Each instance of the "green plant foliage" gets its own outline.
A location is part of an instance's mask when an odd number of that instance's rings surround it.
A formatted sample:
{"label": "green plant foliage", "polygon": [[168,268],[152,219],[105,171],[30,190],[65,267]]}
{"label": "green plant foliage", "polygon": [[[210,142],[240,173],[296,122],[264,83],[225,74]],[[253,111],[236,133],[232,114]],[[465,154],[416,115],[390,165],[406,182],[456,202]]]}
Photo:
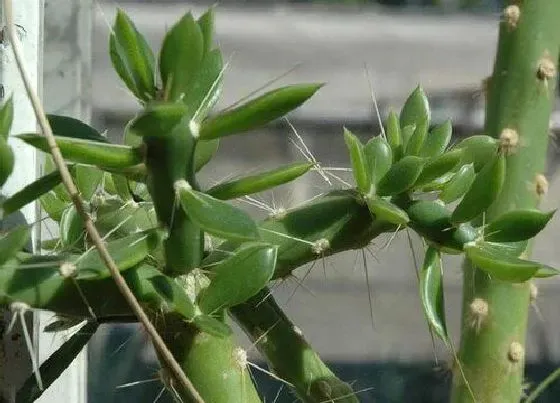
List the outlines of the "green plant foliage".
{"label": "green plant foliage", "polygon": [[532,238],[542,231],[554,215],[555,210],[548,213],[542,212],[536,209],[519,209],[504,213],[489,223],[484,230],[484,237],[486,241],[501,242],[515,242],[527,240]]}
{"label": "green plant foliage", "polygon": [[2,234],[0,237],[0,265],[4,264],[7,261],[13,257],[17,252],[21,251],[28,241],[30,237],[31,232],[29,227],[25,226],[21,226],[12,230],[6,234]]}
{"label": "green plant foliage", "polygon": [[391,148],[387,141],[382,137],[376,137],[369,140],[363,149],[364,156],[368,173],[368,178],[371,185],[375,186],[385,175],[389,170],[392,164],[393,158]]}
{"label": "green plant foliage", "polygon": [[393,165],[387,173],[379,182],[377,188],[377,194],[383,196],[390,196],[405,192],[415,184],[421,173],[426,162],[423,158],[415,156],[406,156]]}
{"label": "green plant foliage", "polygon": [[351,132],[345,128],[344,131],[344,137],[347,148],[350,155],[350,160],[351,162],[353,175],[359,191],[363,194],[367,194],[369,192],[370,184],[370,174],[367,163],[365,158],[363,146],[359,139]]}
{"label": "green plant foliage", "polygon": [[427,320],[431,328],[438,337],[447,344],[448,342],[448,336],[445,315],[443,283],[443,273],[441,263],[441,256],[439,251],[435,248],[429,247],[426,252],[423,265],[420,274],[419,288],[423,307]]}

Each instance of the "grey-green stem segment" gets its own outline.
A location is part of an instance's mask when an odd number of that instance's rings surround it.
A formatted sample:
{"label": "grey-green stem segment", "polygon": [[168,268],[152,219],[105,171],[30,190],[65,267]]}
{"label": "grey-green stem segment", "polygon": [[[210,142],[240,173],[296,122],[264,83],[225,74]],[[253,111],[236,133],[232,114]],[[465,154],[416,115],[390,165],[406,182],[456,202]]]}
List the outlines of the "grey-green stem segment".
{"label": "grey-green stem segment", "polygon": [[[536,176],[544,173],[546,152],[549,135],[549,121],[555,94],[558,54],[560,42],[560,2],[545,0],[509,1],[501,19],[497,54],[492,77],[488,80],[486,116],[486,134],[499,138],[505,136],[509,141],[506,178],[502,192],[485,216],[487,222],[501,213],[517,208],[530,208],[536,206],[544,188]],[[463,304],[461,342],[459,356],[466,378],[477,402],[492,403],[519,403],[522,392],[525,340],[529,303],[529,283],[511,284],[493,280],[486,274],[466,262],[464,267]],[[473,402],[472,397],[456,364],[451,398],[453,403]],[[480,314],[481,301],[487,303],[488,314]]]}

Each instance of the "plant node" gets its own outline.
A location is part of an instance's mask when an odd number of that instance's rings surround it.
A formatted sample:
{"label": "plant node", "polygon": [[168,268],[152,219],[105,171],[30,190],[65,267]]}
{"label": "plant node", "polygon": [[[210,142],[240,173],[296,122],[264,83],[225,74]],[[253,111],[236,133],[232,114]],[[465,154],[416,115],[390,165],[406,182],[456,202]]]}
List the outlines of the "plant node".
{"label": "plant node", "polygon": [[24,302],[16,301],[15,301],[10,304],[10,310],[13,312],[19,313],[20,312],[25,312],[29,310],[30,310],[30,306]]}
{"label": "plant node", "polygon": [[537,72],[537,77],[541,80],[546,81],[546,80],[554,78],[556,74],[556,65],[554,61],[550,57],[548,54],[545,54],[539,61]]}
{"label": "plant node", "polygon": [[470,326],[478,333],[486,320],[488,316],[489,312],[489,305],[484,299],[480,298],[476,298],[469,304],[470,322]]}
{"label": "plant node", "polygon": [[60,265],[59,270],[59,272],[62,277],[67,278],[73,277],[77,269],[75,264],[74,264],[70,262],[64,262]]}
{"label": "plant node", "polygon": [[233,354],[234,362],[242,369],[246,367],[248,362],[247,356],[247,352],[243,349],[240,347],[236,347],[233,352]]}
{"label": "plant node", "polygon": [[269,218],[274,219],[280,220],[286,217],[287,212],[285,208],[280,207],[280,208],[277,209],[270,213]]}
{"label": "plant node", "polygon": [[192,190],[192,188],[190,184],[185,180],[184,179],[180,179],[175,182],[173,186],[174,186],[175,193],[177,193],[182,190],[188,190],[186,191]]}
{"label": "plant node", "polygon": [[189,128],[192,136],[196,139],[199,137],[200,127],[200,126],[195,120],[191,120],[189,123]]}
{"label": "plant node", "polygon": [[510,345],[508,352],[508,358],[511,363],[517,363],[524,359],[524,353],[525,355],[524,347],[518,342],[513,341]]}
{"label": "plant node", "polygon": [[297,326],[294,325],[293,328],[294,334],[295,332],[298,336],[303,337],[303,333],[301,329]]}
{"label": "plant node", "polygon": [[530,285],[530,303],[533,304],[535,303],[538,297],[538,289],[537,285],[533,282],[530,282],[529,287]]}
{"label": "plant node", "polygon": [[515,29],[517,26],[520,16],[521,12],[519,6],[515,5],[510,5],[504,9],[502,15],[505,22],[510,30]]}
{"label": "plant node", "polygon": [[330,243],[328,239],[322,238],[313,243],[312,247],[313,253],[317,254],[315,255],[320,255],[330,248]]}
{"label": "plant node", "polygon": [[535,178],[535,186],[536,192],[539,197],[541,197],[547,194],[549,186],[548,181],[544,175],[542,174],[537,174]]}
{"label": "plant node", "polygon": [[514,153],[519,143],[519,136],[516,130],[509,128],[504,128],[500,135],[500,150],[506,155],[510,155]]}

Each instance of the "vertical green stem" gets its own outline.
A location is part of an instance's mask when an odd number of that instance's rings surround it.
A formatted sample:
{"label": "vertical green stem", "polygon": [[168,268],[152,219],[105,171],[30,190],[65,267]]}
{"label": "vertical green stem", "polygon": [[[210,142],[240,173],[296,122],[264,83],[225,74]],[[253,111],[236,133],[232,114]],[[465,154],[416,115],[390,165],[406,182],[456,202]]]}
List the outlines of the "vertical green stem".
{"label": "vertical green stem", "polygon": [[[548,138],[549,121],[553,103],[560,43],[560,2],[547,0],[526,0],[522,1],[509,1],[502,15],[497,54],[493,74],[488,83],[486,118],[486,129],[488,134],[501,139],[502,149],[508,151],[506,180],[502,193],[485,216],[487,222],[503,212],[516,208],[528,208],[536,206],[546,187],[542,182]],[[488,275],[466,263],[464,269],[462,336],[459,357],[468,382],[477,402],[492,403],[519,403],[522,390],[526,328],[529,303],[529,284],[512,284],[491,280]],[[452,394],[452,402],[472,402],[472,398],[459,371],[455,370]]]}
{"label": "vertical green stem", "polygon": [[232,308],[231,312],[234,318],[244,330],[267,360],[273,372],[279,377],[292,386],[302,401],[309,403],[331,402],[346,403],[354,403],[359,402],[350,386],[336,377],[304,338],[301,332],[286,316],[270,294],[266,287],[261,292],[244,303]]}

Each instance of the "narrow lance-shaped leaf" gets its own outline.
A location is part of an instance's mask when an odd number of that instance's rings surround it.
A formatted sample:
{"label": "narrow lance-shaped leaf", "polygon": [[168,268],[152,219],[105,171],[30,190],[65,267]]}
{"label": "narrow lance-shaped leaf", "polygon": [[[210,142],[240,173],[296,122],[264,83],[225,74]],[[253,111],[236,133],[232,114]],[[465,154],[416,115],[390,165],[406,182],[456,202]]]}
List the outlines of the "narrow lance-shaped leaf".
{"label": "narrow lance-shaped leaf", "polygon": [[17,192],[0,204],[0,208],[5,216],[14,212],[20,209],[26,205],[36,200],[62,182],[59,171],[55,171],[38,179]]}
{"label": "narrow lance-shaped leaf", "polygon": [[54,135],[58,137],[66,137],[70,138],[94,141],[104,143],[109,143],[108,139],[94,128],[83,122],[78,119],[67,116],[57,115],[52,114],[48,116],[48,120]]}
{"label": "narrow lance-shaped leaf", "polygon": [[194,161],[194,165],[195,173],[199,171],[213,158],[217,151],[219,146],[219,139],[215,139],[209,140],[197,141],[195,148]]}
{"label": "narrow lance-shaped leaf", "polygon": [[415,125],[417,126],[421,124],[425,125],[426,130],[430,123],[430,112],[428,100],[422,88],[419,85],[409,96],[405,102],[400,114],[400,124],[401,128],[411,125]]}
{"label": "narrow lance-shaped leaf", "polygon": [[110,38],[110,55],[113,66],[120,77],[126,85],[138,99],[148,101],[155,98],[156,94],[155,81],[155,62],[153,53],[143,36],[139,33],[131,19],[119,8]]}
{"label": "narrow lance-shaped leaf", "polygon": [[10,96],[5,102],[0,109],[0,137],[3,137],[3,139],[7,140],[12,124],[14,115],[13,98]]}
{"label": "narrow lance-shaped leaf", "polygon": [[212,313],[242,303],[260,291],[271,279],[274,272],[278,247],[272,245],[257,243],[242,245],[232,256],[212,268],[213,275],[209,286],[201,292],[198,303],[202,311],[206,313]]}
{"label": "narrow lance-shaped leaf", "polygon": [[408,216],[406,212],[397,206],[390,202],[378,197],[368,197],[366,200],[369,209],[372,214],[379,220],[386,221],[393,224],[398,225],[406,225],[410,221]]}
{"label": "narrow lance-shaped leaf", "polygon": [[103,171],[93,166],[78,165],[74,167],[75,172],[74,173],[75,183],[83,198],[87,200],[91,199],[93,195],[98,188],[103,176]]}
{"label": "narrow lance-shaped leaf", "polygon": [[74,205],[70,204],[64,211],[61,217],[59,229],[60,233],[60,237],[63,246],[73,249],[82,249],[85,232],[85,230],[83,222]]}
{"label": "narrow lance-shaped leaf", "polygon": [[204,54],[208,53],[212,49],[213,45],[214,35],[214,23],[215,19],[214,6],[211,6],[205,13],[198,18],[197,23],[198,24],[203,37],[203,50]]}
{"label": "narrow lance-shaped leaf", "polygon": [[443,187],[439,195],[440,200],[446,203],[450,203],[462,197],[470,188],[476,176],[473,163],[466,164],[468,165],[463,165]]}
{"label": "narrow lance-shaped leaf", "polygon": [[448,337],[446,325],[444,300],[443,277],[440,252],[436,248],[429,247],[426,252],[422,269],[420,273],[420,294],[425,315],[431,328],[444,343],[448,344]]}
{"label": "narrow lance-shaped leaf", "polygon": [[183,181],[175,184],[175,190],[180,203],[188,217],[201,227],[205,231],[215,236],[226,239],[249,240],[259,239],[259,235],[257,225],[247,213],[225,202],[214,198],[206,194],[193,190],[189,184]]}
{"label": "narrow lance-shaped leaf", "polygon": [[391,148],[394,162],[398,161],[401,157],[403,152],[403,142],[399,120],[398,115],[393,111],[391,111],[388,116],[385,124],[387,141]]}
{"label": "narrow lance-shaped leaf", "polygon": [[7,261],[14,256],[18,252],[22,250],[27,243],[30,237],[30,228],[25,225],[17,227],[6,234],[0,237],[0,265],[4,264]]}
{"label": "narrow lance-shaped leaf", "polygon": [[363,146],[359,139],[351,132],[348,129],[344,128],[344,138],[350,157],[353,175],[359,191],[363,194],[368,194],[371,185],[368,170],[368,166],[364,155]]}
{"label": "narrow lance-shaped leaf", "polygon": [[506,165],[504,155],[500,153],[499,155],[495,155],[477,175],[468,191],[453,212],[451,218],[452,222],[457,223],[466,222],[474,219],[487,210],[500,194],[505,178]]}
{"label": "narrow lance-shaped leaf", "polygon": [[378,136],[369,140],[363,149],[364,156],[368,172],[368,176],[371,184],[376,185],[389,170],[392,164],[393,158],[391,148],[386,140],[382,137]]}
{"label": "narrow lance-shaped leaf", "polygon": [[383,196],[395,195],[404,192],[412,187],[421,173],[426,160],[416,156],[407,156],[402,159],[393,165],[384,177],[379,181],[377,189],[377,194]]}
{"label": "narrow lance-shaped leaf", "polygon": [[462,150],[452,150],[434,158],[425,164],[420,175],[415,183],[415,187],[419,187],[427,184],[447,174],[453,170],[461,160],[462,154]]}
{"label": "narrow lance-shaped leaf", "polygon": [[422,121],[415,125],[414,133],[409,137],[407,142],[405,151],[405,155],[415,155],[415,156],[419,155],[424,143],[427,136],[428,129],[428,125],[427,121]]}
{"label": "narrow lance-shaped leaf", "polygon": [[410,139],[414,133],[416,128],[416,124],[411,124],[413,125],[408,125],[404,127],[401,130],[402,142],[402,151],[403,155],[405,154],[404,150],[405,150]]}
{"label": "narrow lance-shaped leaf", "polygon": [[[108,251],[120,271],[124,271],[136,265],[144,260],[158,244],[158,237],[156,231],[152,230],[151,231],[139,232],[117,240],[109,242],[105,245]],[[74,262],[76,269],[76,277],[81,280],[92,279],[97,280],[108,277],[110,274],[96,247],[88,250],[85,254],[79,256]]]}
{"label": "narrow lance-shaped leaf", "polygon": [[450,120],[446,120],[445,122],[433,128],[428,134],[425,139],[421,149],[419,155],[423,157],[434,157],[439,155],[443,153],[447,147],[451,139],[452,135],[452,126]]}
{"label": "narrow lance-shaped leaf", "polygon": [[[91,141],[61,137],[55,137],[56,143],[65,159],[71,161],[84,164],[96,165],[102,168],[122,168],[134,166],[142,162],[142,153],[140,149],[126,146],[111,144],[107,144]],[[24,134],[16,136],[25,142],[45,152],[50,153],[50,149],[48,145],[45,137],[33,134]]]}
{"label": "narrow lance-shaped leaf", "polygon": [[0,136],[0,187],[4,184],[12,173],[15,161],[14,154],[6,139]]}
{"label": "narrow lance-shaped leaf", "polygon": [[135,135],[139,137],[153,137],[155,138],[168,136],[172,134],[175,127],[181,123],[185,117],[191,113],[188,107],[179,103],[161,103],[148,106],[144,111],[127,125],[127,135]]}
{"label": "narrow lance-shaped leaf", "polygon": [[524,282],[531,278],[540,270],[546,270],[547,266],[540,263],[522,259],[513,256],[493,247],[489,247],[485,242],[472,242],[467,244],[464,248],[466,255],[472,263],[482,270],[486,272],[494,279],[515,283]]}
{"label": "narrow lance-shaped leaf", "polygon": [[249,131],[255,129],[283,116],[294,109],[298,107],[311,97],[323,84],[301,84],[288,86],[273,90],[242,105],[225,111],[203,122],[200,129],[200,138],[204,140],[222,137]]}
{"label": "narrow lance-shaped leaf", "polygon": [[205,193],[217,199],[224,200],[233,199],[242,196],[260,192],[289,182],[308,172],[313,165],[312,163],[296,163],[258,174],[245,177],[239,179],[214,186]]}
{"label": "narrow lance-shaped leaf", "polygon": [[83,326],[67,340],[53,353],[49,357],[40,367],[39,370],[43,384],[43,391],[37,386],[35,374],[31,375],[17,392],[16,397],[16,402],[32,402],[37,400],[60,376],[70,365],[75,359],[95,333],[99,325],[97,322],[88,322]]}
{"label": "narrow lance-shaped leaf", "polygon": [[203,55],[203,36],[200,28],[190,12],[182,17],[180,21],[173,26],[166,35],[163,42],[159,57],[159,62],[160,72],[167,101],[176,101],[189,92],[191,83],[196,73],[200,67]]}
{"label": "narrow lance-shaped leaf", "polygon": [[463,158],[461,162],[461,166],[472,162],[474,165],[475,171],[478,172],[483,169],[487,162],[493,158],[498,149],[498,140],[490,136],[484,135],[473,135],[463,140],[452,148],[457,149],[463,149],[464,151]]}
{"label": "narrow lance-shaped leaf", "polygon": [[484,237],[486,241],[503,242],[516,242],[530,239],[534,237],[545,228],[548,223],[553,216],[556,210],[547,213],[534,209],[520,209],[507,212],[499,216],[487,225],[484,231]]}

